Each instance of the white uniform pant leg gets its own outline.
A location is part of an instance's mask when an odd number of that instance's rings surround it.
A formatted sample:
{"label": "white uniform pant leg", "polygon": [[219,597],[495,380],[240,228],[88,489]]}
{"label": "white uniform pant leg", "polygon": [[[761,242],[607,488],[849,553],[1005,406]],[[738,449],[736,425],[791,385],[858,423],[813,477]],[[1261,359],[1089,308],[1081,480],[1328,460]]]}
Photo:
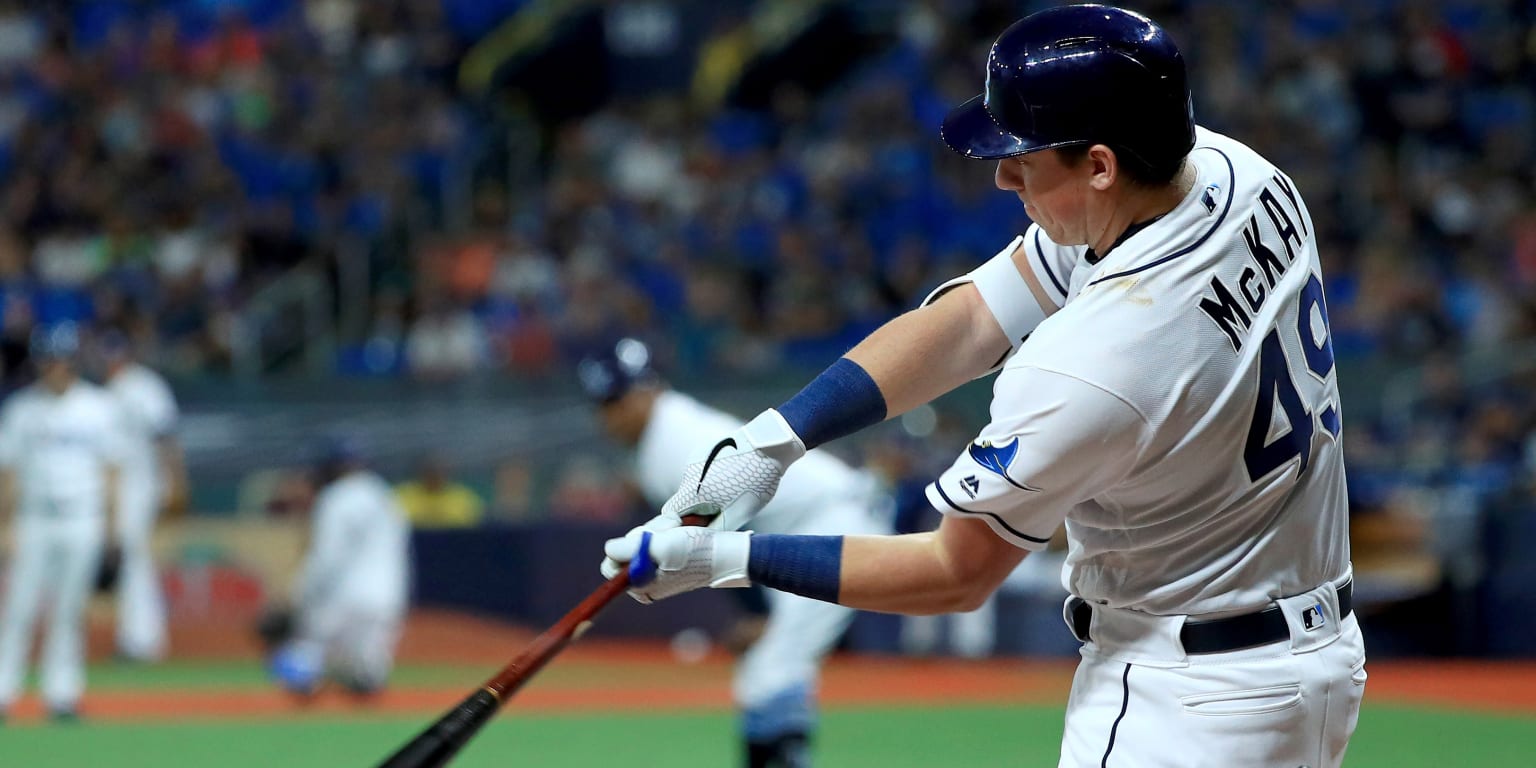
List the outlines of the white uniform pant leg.
{"label": "white uniform pant leg", "polygon": [[93,516],[80,517],[50,524],[56,561],[52,570],[55,582],[42,661],[40,691],[45,704],[51,709],[73,709],[85,689],[85,613],[100,562],[104,533],[101,519]]}
{"label": "white uniform pant leg", "polygon": [[903,653],[914,656],[922,656],[934,653],[938,647],[943,621],[943,615],[908,615],[901,617],[900,643]]}
{"label": "white uniform pant leg", "polygon": [[11,553],[7,574],[3,606],[0,610],[0,709],[8,707],[19,697],[25,676],[38,609],[52,579],[50,565],[57,561],[49,550],[51,543],[46,527],[37,520],[24,516],[18,518],[13,530]]}
{"label": "white uniform pant leg", "polygon": [[988,598],[980,607],[972,611],[953,614],[948,618],[951,623],[950,634],[952,649],[957,655],[967,658],[983,658],[991,656],[996,643],[996,594]]}
{"label": "white uniform pant leg", "polygon": [[932,654],[938,650],[942,630],[948,626],[948,651],[964,658],[984,658],[992,655],[996,642],[996,595],[990,597],[976,610],[962,613],[902,616],[900,640],[902,651],[908,655],[920,656]]}
{"label": "white uniform pant leg", "polygon": [[368,605],[350,605],[340,602],[330,602],[306,610],[301,622],[299,642],[321,654],[323,668],[327,676],[359,690],[377,690],[385,685],[392,670],[403,619],[403,611]]}
{"label": "white uniform pant leg", "polygon": [[1294,655],[1284,642],[1238,652],[1193,656],[1188,666],[1170,668],[1117,661],[1085,648],[1072,686],[1059,765],[1063,768],[1094,768],[1120,766],[1128,768],[1232,768],[1286,766],[1338,768],[1356,724],[1366,679],[1364,644],[1354,615],[1345,618],[1339,638],[1330,644]]}
{"label": "white uniform pant leg", "polygon": [[400,636],[400,616],[386,612],[369,611],[357,613],[332,645],[327,657],[334,657],[333,675],[347,685],[359,691],[377,691],[385,686],[392,671],[396,647]]}
{"label": "white uniform pant leg", "polygon": [[855,613],[851,608],[768,589],[769,616],[763,634],[738,663],[733,682],[733,696],[744,717],[744,730],[748,739],[767,740],[791,732],[807,733],[813,728],[815,717],[814,704],[821,662],[851,622]]}
{"label": "white uniform pant leg", "polygon": [[116,643],[119,651],[133,658],[151,660],[161,659],[166,651],[166,612],[165,601],[153,556],[152,539],[156,515],[157,495],[153,486],[142,483],[123,483],[119,502],[118,539],[122,548],[122,560],[118,586]]}

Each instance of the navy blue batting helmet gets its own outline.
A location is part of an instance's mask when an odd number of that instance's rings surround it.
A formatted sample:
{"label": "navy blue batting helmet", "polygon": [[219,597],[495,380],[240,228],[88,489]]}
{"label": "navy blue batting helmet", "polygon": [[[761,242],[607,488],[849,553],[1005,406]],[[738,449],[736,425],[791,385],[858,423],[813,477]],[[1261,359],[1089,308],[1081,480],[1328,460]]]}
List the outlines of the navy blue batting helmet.
{"label": "navy blue batting helmet", "polygon": [[652,382],[658,379],[650,365],[651,357],[648,347],[638,339],[626,338],[617,342],[610,353],[587,356],[578,365],[577,376],[584,393],[593,401],[602,404],[611,403],[629,392],[637,383]]}
{"label": "navy blue batting helmet", "polygon": [[63,359],[73,359],[80,349],[80,341],[78,329],[73,323],[65,322],[50,326],[40,326],[34,329],[29,340],[29,355],[36,360]]}
{"label": "navy blue batting helmet", "polygon": [[364,462],[367,458],[366,451],[361,440],[354,435],[340,432],[328,432],[318,436],[309,449],[309,463],[317,467],[335,467],[345,464]]}
{"label": "navy blue batting helmet", "polygon": [[1184,61],[1175,43],[1159,25],[1138,13],[1103,5],[1071,5],[1040,11],[1017,22],[1001,33],[989,53],[985,92],[949,113],[940,133],[947,146],[968,157],[994,159],[1065,146],[1101,143],[1127,154],[1152,172],[1173,170],[1194,145],[1194,120]]}

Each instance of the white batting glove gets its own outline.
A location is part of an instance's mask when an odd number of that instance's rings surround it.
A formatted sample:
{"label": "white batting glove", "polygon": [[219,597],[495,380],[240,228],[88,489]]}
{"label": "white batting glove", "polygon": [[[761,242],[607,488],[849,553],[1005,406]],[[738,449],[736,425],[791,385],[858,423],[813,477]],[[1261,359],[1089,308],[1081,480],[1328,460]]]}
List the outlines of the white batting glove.
{"label": "white batting glove", "polygon": [[[662,514],[654,517],[643,524],[633,528],[621,539],[608,540],[609,545],[616,541],[629,541],[628,549],[621,550],[632,553],[639,549],[644,533],[655,533],[679,527],[683,524],[679,517]],[[605,579],[610,579],[626,568],[627,563],[631,558],[627,557],[620,561],[610,556],[606,556],[609,546],[605,545],[605,557],[600,566],[600,571]]]}
{"label": "white batting glove", "polygon": [[604,549],[607,558],[628,567],[631,575],[630,596],[645,604],[704,587],[725,588],[750,586],[747,572],[751,533],[742,531],[719,531],[697,526],[685,526],[654,532],[646,531],[637,537],[628,536],[607,540]]}
{"label": "white batting glove", "polygon": [[808,451],[804,444],[777,410],[769,409],[716,444],[707,457],[686,467],[680,487],[663,507],[660,516],[680,519],[692,515],[710,519],[709,528],[731,532],[745,526],[772,498],[786,469]]}

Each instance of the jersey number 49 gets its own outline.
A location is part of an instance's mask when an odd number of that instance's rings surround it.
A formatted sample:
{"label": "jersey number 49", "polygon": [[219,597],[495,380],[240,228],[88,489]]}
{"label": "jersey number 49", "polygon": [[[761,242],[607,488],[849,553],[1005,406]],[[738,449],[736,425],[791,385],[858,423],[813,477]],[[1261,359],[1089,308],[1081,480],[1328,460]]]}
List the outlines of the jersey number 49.
{"label": "jersey number 49", "polygon": [[[1278,327],[1269,331],[1263,341],[1260,353],[1259,390],[1244,450],[1244,460],[1251,481],[1257,481],[1298,456],[1300,460],[1298,475],[1306,471],[1311,454],[1313,438],[1318,424],[1337,439],[1341,429],[1341,418],[1337,404],[1326,401],[1316,415],[1308,408],[1296,386]],[[1319,279],[1314,273],[1301,293],[1296,328],[1308,372],[1323,383],[1334,368],[1334,356],[1323,289]],[[1271,442],[1266,443],[1274,415],[1273,410],[1277,401],[1289,426],[1288,431]],[[1314,311],[1321,322],[1321,339],[1314,331]]]}

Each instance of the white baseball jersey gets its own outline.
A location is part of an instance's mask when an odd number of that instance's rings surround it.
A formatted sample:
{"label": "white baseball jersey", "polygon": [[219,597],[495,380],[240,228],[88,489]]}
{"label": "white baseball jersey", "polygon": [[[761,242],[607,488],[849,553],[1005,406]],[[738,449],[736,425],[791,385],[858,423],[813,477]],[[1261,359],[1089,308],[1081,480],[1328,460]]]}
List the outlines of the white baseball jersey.
{"label": "white baseball jersey", "polygon": [[36,383],[15,394],[0,413],[0,463],[15,470],[20,491],[19,513],[50,517],[99,516],[104,512],[106,467],[120,464],[122,451],[117,429],[118,412],[115,404],[100,388],[78,379],[59,395]]}
{"label": "white baseball jersey", "polygon": [[[1040,549],[1065,520],[1070,546],[1063,578],[1069,591],[1097,604],[1163,615],[1236,613],[1262,608],[1278,597],[1301,594],[1349,573],[1349,556],[1341,413],[1313,222],[1291,179],[1251,149],[1229,138],[1201,128],[1188,160],[1199,176],[1182,202],[1161,218],[1131,231],[1099,260],[1085,246],[1058,247],[1035,225],[1021,239],[1027,258],[1055,307],[1007,306],[997,299],[1020,291],[982,284],[987,266],[974,271],[982,297],[1016,346],[995,382],[990,424],[927,491],[940,511],[985,520],[996,534],[1025,549]],[[1011,265],[989,273],[1023,282]]]}
{"label": "white baseball jersey", "polygon": [[178,416],[177,407],[170,388],[161,376],[144,366],[133,363],[118,371],[107,384],[106,389],[117,403],[121,411],[120,425],[124,434],[122,468],[124,485],[146,485],[160,492],[157,441],[173,432]]}
{"label": "white baseball jersey", "polygon": [[[758,533],[833,534],[856,534],[886,532],[874,512],[878,497],[878,483],[873,476],[852,468],[824,451],[812,450],[788,468],[773,499],[753,519],[751,528]],[[658,508],[678,489],[686,466],[709,448],[722,436],[742,426],[743,421],[673,390],[659,394],[635,452],[635,477],[648,501]]]}
{"label": "white baseball jersey", "polygon": [[390,486],[379,476],[369,471],[357,471],[340,478],[320,490],[314,505],[313,535],[300,582],[299,603],[307,609],[326,607],[375,610],[380,613],[403,612],[407,606],[409,583],[409,526],[403,510],[399,507]]}

